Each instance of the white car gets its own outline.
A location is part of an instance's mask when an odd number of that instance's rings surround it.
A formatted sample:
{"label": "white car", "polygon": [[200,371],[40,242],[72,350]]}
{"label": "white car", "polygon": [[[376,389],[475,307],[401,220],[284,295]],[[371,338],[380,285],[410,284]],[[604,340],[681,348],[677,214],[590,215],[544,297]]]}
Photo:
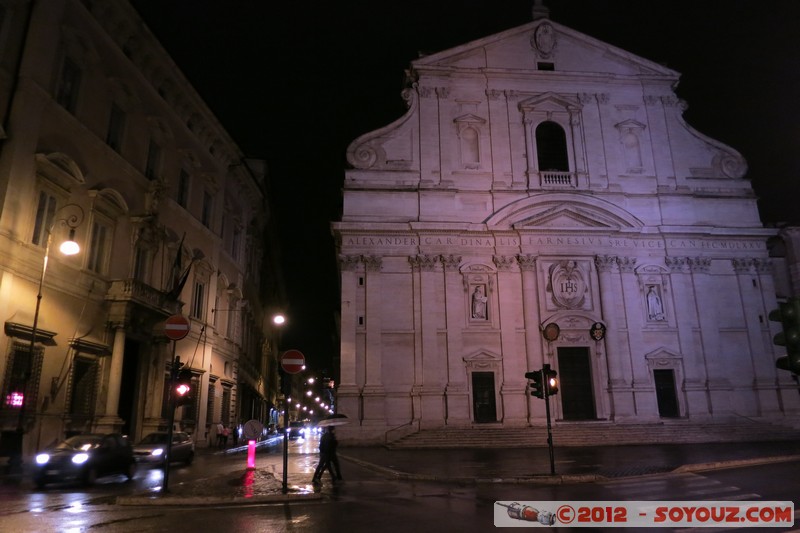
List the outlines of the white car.
{"label": "white car", "polygon": [[[167,450],[168,432],[155,432],[149,434],[133,447],[133,453],[137,462],[163,465],[166,458]],[[195,451],[194,443],[189,434],[182,432],[174,432],[172,438],[170,462],[181,462],[187,465],[191,464],[193,460]]]}

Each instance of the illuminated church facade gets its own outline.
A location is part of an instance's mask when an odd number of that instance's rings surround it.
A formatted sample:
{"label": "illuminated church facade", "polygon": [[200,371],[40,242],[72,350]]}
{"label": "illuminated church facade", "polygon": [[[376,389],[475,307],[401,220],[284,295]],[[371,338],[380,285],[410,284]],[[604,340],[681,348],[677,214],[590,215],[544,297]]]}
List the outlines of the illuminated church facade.
{"label": "illuminated church facade", "polygon": [[665,419],[705,421],[740,416],[776,421],[799,414],[798,392],[788,373],[776,369],[772,338],[780,326],[766,318],[776,304],[776,288],[766,242],[776,232],[762,225],[744,159],[737,151],[693,129],[681,116],[685,106],[674,92],[679,73],[541,17],[528,24],[412,61],[404,96],[409,110],[398,121],[353,140],[348,150],[342,219],[333,225],[341,259],[341,353],[338,407],[354,421],[343,429],[342,437],[366,443],[390,441],[394,437],[429,428],[520,427],[544,425],[544,402],[531,396],[526,373],[548,364],[559,373],[560,390],[551,405],[556,422],[604,420],[621,423],[656,423]]}

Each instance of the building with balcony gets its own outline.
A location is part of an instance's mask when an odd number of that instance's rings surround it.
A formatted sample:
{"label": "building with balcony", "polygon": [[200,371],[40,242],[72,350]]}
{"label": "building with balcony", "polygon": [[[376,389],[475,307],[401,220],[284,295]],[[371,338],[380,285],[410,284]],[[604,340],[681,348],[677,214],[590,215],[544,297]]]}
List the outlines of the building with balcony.
{"label": "building with balcony", "polygon": [[[67,435],[83,432],[120,431],[135,440],[148,432],[168,427],[169,371],[175,358],[193,374],[193,401],[177,410],[174,420],[204,446],[211,426],[220,421],[227,425],[253,418],[266,420],[276,400],[273,382],[276,362],[264,317],[280,297],[280,276],[270,217],[266,165],[245,156],[182,74],[127,1],[54,0],[46,2],[6,2],[0,5],[0,273],[0,317],[4,327],[0,345],[1,400],[0,405],[0,446],[6,453],[20,441],[24,455]],[[164,320],[179,313],[192,324],[185,338],[173,342],[165,335]],[[56,245],[72,234],[82,250],[76,256],[61,256]]]}
{"label": "building with balcony", "polygon": [[682,117],[684,105],[675,92],[680,73],[537,15],[531,23],[411,61],[403,96],[409,109],[397,121],[354,140],[348,149],[342,219],[333,226],[339,248],[341,271],[341,343],[338,409],[354,421],[339,432],[342,440],[386,442],[420,430],[439,428],[541,428],[545,423],[545,403],[531,395],[525,374],[548,365],[559,373],[560,391],[551,401],[556,424],[709,422],[743,418],[781,423],[797,418],[800,402],[790,373],[776,369],[773,336],[780,326],[766,318],[776,305],[776,286],[766,241],[777,232],[762,225],[744,159],[736,150],[694,130]]}

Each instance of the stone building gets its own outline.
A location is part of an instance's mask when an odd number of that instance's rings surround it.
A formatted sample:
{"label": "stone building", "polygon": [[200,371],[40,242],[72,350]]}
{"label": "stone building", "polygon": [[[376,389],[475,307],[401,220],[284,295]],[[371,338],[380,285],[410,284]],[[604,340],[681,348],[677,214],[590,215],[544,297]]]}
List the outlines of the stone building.
{"label": "stone building", "polygon": [[[262,283],[262,270],[275,269],[271,251],[265,165],[246,158],[126,0],[47,0],[0,3],[0,109],[3,133],[0,162],[0,314],[5,331],[0,340],[0,376],[2,387],[0,448],[7,454],[18,447],[19,430],[24,430],[24,455],[65,436],[80,432],[121,431],[134,440],[151,431],[168,427],[168,374],[174,355],[192,372],[194,387],[193,401],[177,410],[176,421],[203,446],[211,424],[255,416],[266,420],[270,406],[269,373],[276,368],[264,330],[265,305],[276,292],[274,272]],[[192,323],[187,337],[174,343],[163,334],[166,317],[182,313]],[[65,257],[55,249],[72,231],[82,250],[77,256]]]}
{"label": "stone building", "polygon": [[680,73],[567,28],[542,15],[528,24],[412,61],[407,73],[406,114],[392,124],[357,138],[348,148],[342,219],[333,225],[341,260],[341,354],[338,408],[355,422],[342,428],[342,438],[376,443],[425,428],[490,426],[508,428],[544,425],[545,403],[530,395],[525,373],[549,364],[560,377],[560,391],[551,404],[556,423],[604,420],[616,423],[655,423],[665,420],[710,421],[741,416],[780,422],[798,414],[798,392],[788,373],[776,370],[772,337],[779,326],[766,318],[777,303],[767,241],[776,231],[762,227],[744,158],[735,150],[695,130],[681,118],[685,107],[674,91]]}

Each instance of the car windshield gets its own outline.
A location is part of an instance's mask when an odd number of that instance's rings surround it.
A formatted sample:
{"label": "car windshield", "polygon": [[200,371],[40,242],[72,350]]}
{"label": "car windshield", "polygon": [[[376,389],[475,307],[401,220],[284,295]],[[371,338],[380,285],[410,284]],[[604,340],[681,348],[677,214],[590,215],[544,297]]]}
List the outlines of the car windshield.
{"label": "car windshield", "polygon": [[140,441],[140,444],[166,444],[168,441],[168,435],[159,433],[150,433]]}
{"label": "car windshield", "polygon": [[60,443],[56,447],[57,450],[80,450],[84,451],[99,447],[102,440],[102,436],[93,436],[77,436],[71,437]]}
{"label": "car windshield", "polygon": [[290,422],[290,428],[302,428],[303,426],[303,422]]}

